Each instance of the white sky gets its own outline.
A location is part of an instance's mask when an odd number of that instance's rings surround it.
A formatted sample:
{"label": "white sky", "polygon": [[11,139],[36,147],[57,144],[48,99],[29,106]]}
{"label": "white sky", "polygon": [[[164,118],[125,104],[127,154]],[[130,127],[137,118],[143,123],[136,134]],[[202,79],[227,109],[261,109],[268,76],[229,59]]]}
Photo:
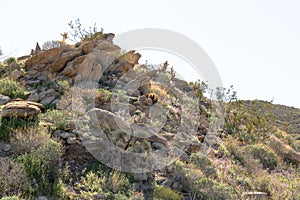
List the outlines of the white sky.
{"label": "white sky", "polygon": [[[35,0],[10,0],[1,2],[0,7],[0,46],[3,52],[12,56],[18,56],[29,54],[30,50],[35,47],[36,42],[42,43],[49,40],[61,39],[60,33],[68,30],[68,22],[79,17],[83,25],[87,27],[96,23],[98,28],[104,28],[104,32],[111,32],[118,34],[138,28],[160,28],[172,30],[183,34],[198,43],[207,53],[215,64],[220,74],[225,88],[233,84],[238,93],[238,97],[242,99],[253,99],[270,100],[274,97],[274,103],[282,104],[300,108],[300,93],[298,88],[300,84],[300,1],[294,0],[211,0],[202,1],[154,0],[150,1],[136,0],[103,1],[99,0],[72,1],[68,0],[61,1],[55,0],[47,1]],[[147,60],[151,63],[160,63],[166,61],[154,56],[148,55],[141,60]],[[168,60],[171,65],[176,66],[177,60]]]}

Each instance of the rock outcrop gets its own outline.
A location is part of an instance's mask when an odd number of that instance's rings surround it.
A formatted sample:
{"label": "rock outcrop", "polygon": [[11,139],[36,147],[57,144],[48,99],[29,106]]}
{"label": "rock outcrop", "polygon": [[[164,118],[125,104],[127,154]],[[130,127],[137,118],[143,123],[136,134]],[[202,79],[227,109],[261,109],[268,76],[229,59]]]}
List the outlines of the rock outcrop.
{"label": "rock outcrop", "polygon": [[[11,77],[15,80],[19,79],[32,95],[30,97],[31,100],[39,102],[45,105],[57,103],[61,93],[61,89],[57,83],[60,81],[67,81],[68,85],[72,85],[76,82],[88,80],[91,81],[98,82],[104,73],[109,74],[118,74],[118,76],[126,72],[126,69],[132,69],[138,62],[140,55],[131,51],[121,56],[120,48],[112,43],[112,36],[110,35],[102,40],[90,41],[79,43],[73,46],[68,45],[39,52],[39,54],[35,54],[25,62],[25,73],[21,73],[20,71],[14,71]],[[45,95],[45,93],[50,94],[52,95]]]}
{"label": "rock outcrop", "polygon": [[20,100],[16,100],[5,104],[5,105],[2,110],[2,117],[13,118],[11,117],[22,118],[33,118],[35,117],[43,111],[44,111],[45,107],[41,104],[29,101]]}
{"label": "rock outcrop", "polygon": [[281,154],[288,159],[293,161],[300,165],[300,152],[295,151],[292,147],[286,144],[281,140],[275,136],[273,135],[269,137],[271,138],[270,139],[273,143],[274,148],[278,150]]}

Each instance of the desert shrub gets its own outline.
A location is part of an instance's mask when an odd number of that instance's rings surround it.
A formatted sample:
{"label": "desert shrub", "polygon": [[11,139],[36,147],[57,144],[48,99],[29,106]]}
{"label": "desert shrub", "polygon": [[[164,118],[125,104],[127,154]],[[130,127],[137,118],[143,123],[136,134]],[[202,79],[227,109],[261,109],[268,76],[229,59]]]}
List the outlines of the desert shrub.
{"label": "desert shrub", "polygon": [[199,102],[204,102],[202,101],[206,102],[207,100],[205,96],[205,94],[209,93],[209,91],[210,91],[208,86],[207,83],[206,83],[202,81],[199,80],[195,82],[190,82],[189,84],[192,89],[193,89],[194,93],[194,94],[197,98]]}
{"label": "desert shrub", "polygon": [[257,145],[252,145],[248,146],[247,150],[252,154],[254,158],[259,160],[263,166],[263,167],[267,169],[272,170],[276,168],[278,163],[278,159],[275,153],[271,150],[265,146],[261,144],[255,144]]}
{"label": "desert shrub", "polygon": [[270,195],[270,185],[271,177],[269,175],[263,174],[259,174],[259,176],[255,177],[253,180],[252,186],[256,191],[265,192]]}
{"label": "desert shrub", "polygon": [[124,173],[117,171],[111,170],[105,167],[100,166],[99,164],[98,169],[96,166],[92,168],[89,171],[85,170],[82,173],[80,180],[76,182],[75,187],[79,192],[79,194],[72,194],[78,197],[76,198],[83,199],[91,199],[96,198],[99,193],[103,194],[109,199],[129,199],[134,194],[129,184],[129,179]]}
{"label": "desert shrub", "polygon": [[52,123],[55,129],[59,129],[62,130],[66,129],[66,126],[68,118],[70,118],[70,113],[69,113],[65,111],[58,110],[52,109],[54,110],[49,110],[45,113],[40,115],[39,116],[42,121],[45,121],[49,123]]}
{"label": "desert shrub", "polygon": [[0,158],[0,197],[7,196],[11,196],[16,195],[28,189],[29,185],[28,179],[27,179],[24,167],[21,164],[15,163],[7,159]]}
{"label": "desert shrub", "polygon": [[106,103],[111,101],[111,97],[112,95],[110,91],[105,89],[99,88],[96,93],[95,99],[96,97],[96,101],[95,103],[97,104]]}
{"label": "desert shrub", "polygon": [[207,199],[216,200],[221,200],[232,199],[231,196],[232,192],[233,194],[233,189],[229,186],[225,184],[217,182],[216,180],[208,178],[201,178],[194,182],[194,184],[198,189],[194,196],[195,199],[203,200]]}
{"label": "desert shrub", "polygon": [[55,48],[57,48],[61,47],[62,43],[63,42],[59,41],[52,40],[50,41],[44,42],[42,46],[43,51],[44,50],[47,50]]}
{"label": "desert shrub", "polygon": [[103,39],[103,30],[102,28],[100,32],[97,31],[96,23],[92,28],[91,26],[87,29],[83,27],[80,21],[80,19],[76,19],[73,23],[73,21],[70,21],[68,24],[71,30],[68,33],[69,39],[73,42],[82,42],[94,40],[99,40]]}
{"label": "desert shrub", "polygon": [[245,162],[244,153],[238,141],[233,138],[228,138],[225,143],[226,151],[227,154],[235,160],[238,161],[241,165],[245,165]]}
{"label": "desert shrub", "polygon": [[12,98],[25,98],[26,96],[26,90],[15,81],[11,80],[12,79],[2,78],[4,79],[0,79],[0,94],[11,97]]}
{"label": "desert shrub", "polygon": [[57,81],[58,88],[57,89],[61,92],[59,93],[64,94],[64,92],[70,89],[70,85],[68,81],[64,80],[65,81]]}
{"label": "desert shrub", "polygon": [[115,193],[116,192],[124,190],[129,184],[128,178],[122,173],[120,171],[114,170],[109,174],[107,182],[107,184],[106,184],[109,189]]}
{"label": "desert shrub", "polygon": [[237,96],[237,92],[234,89],[233,85],[231,85],[228,89],[221,87],[217,87],[215,93],[215,97],[217,101],[226,102],[234,102],[238,100]]}
{"label": "desert shrub", "polygon": [[216,172],[216,168],[214,164],[210,158],[208,157],[203,157],[202,159],[198,153],[195,153],[190,156],[191,161],[197,168],[201,170],[201,171],[206,177],[210,177],[212,178],[217,176]]}
{"label": "desert shrub", "polygon": [[27,129],[27,128],[36,126],[38,124],[38,120],[36,118],[32,119],[28,120],[30,119],[14,118],[6,118],[0,117],[0,139],[8,142],[11,136],[14,132],[14,130],[20,129],[21,130]]}
{"label": "desert shrub", "polygon": [[57,171],[58,161],[61,155],[61,146],[57,141],[49,140],[43,145],[37,149],[30,152],[31,153],[21,155],[16,158],[16,162],[22,164],[25,169],[27,177],[31,180],[36,180],[32,184],[31,190],[27,191],[26,195],[41,195],[39,194],[48,195],[55,195],[57,187],[58,180]]}
{"label": "desert shrub", "polygon": [[35,128],[28,128],[23,130],[21,129],[16,130],[13,135],[11,139],[12,149],[15,154],[19,155],[24,153],[28,153],[32,150],[36,149],[43,145],[50,137],[46,128],[42,127],[39,127]]}
{"label": "desert shrub", "polygon": [[180,194],[172,190],[171,188],[159,186],[156,186],[155,190],[155,194],[154,199],[157,200],[179,200],[183,199],[183,196]]}
{"label": "desert shrub", "polygon": [[76,186],[77,188],[81,190],[80,194],[80,198],[85,199],[91,198],[100,193],[103,192],[104,185],[105,183],[105,179],[93,172],[89,172],[89,173],[82,177],[80,181]]}

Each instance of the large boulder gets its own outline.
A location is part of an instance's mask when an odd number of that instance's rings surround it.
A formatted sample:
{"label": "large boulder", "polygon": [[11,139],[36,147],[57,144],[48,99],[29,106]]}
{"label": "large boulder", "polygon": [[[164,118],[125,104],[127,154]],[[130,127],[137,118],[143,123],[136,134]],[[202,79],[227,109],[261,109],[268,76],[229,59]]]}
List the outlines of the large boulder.
{"label": "large boulder", "polygon": [[2,117],[12,118],[10,117],[23,118],[33,118],[35,117],[43,111],[44,111],[45,107],[41,104],[29,101],[20,100],[16,100],[8,103],[3,107],[1,115],[2,115]]}
{"label": "large boulder", "polygon": [[81,49],[74,49],[74,50],[64,53],[59,57],[55,59],[55,61],[53,63],[49,64],[47,68],[50,73],[57,73],[63,70],[66,65],[66,63],[72,60],[77,57],[81,56],[82,54],[82,53]]}
{"label": "large boulder", "polygon": [[33,69],[40,71],[42,67],[53,62],[59,58],[63,51],[61,48],[53,48],[55,49],[50,49],[41,53],[37,55],[32,57],[31,59],[27,60],[25,64],[26,70]]}
{"label": "large boulder", "polygon": [[[108,66],[120,55],[120,47],[117,46],[109,42],[105,41],[100,41],[97,45],[90,53],[85,56],[83,61],[79,64],[75,66],[73,65],[76,72],[76,81],[99,81],[99,80]],[[72,72],[72,68],[68,71]]]}

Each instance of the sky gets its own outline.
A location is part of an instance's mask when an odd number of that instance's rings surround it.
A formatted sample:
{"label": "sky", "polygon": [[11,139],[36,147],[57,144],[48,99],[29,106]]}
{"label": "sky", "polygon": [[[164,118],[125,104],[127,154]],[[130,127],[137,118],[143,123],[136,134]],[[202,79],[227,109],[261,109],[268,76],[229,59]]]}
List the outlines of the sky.
{"label": "sky", "polygon": [[[1,28],[0,35],[0,46],[4,54],[17,57],[22,55],[29,54],[31,49],[35,47],[36,42],[42,43],[46,41],[61,39],[60,33],[70,30],[67,23],[78,18],[82,24],[87,27],[95,23],[99,29],[104,27],[104,31],[119,34],[136,29],[145,28],[157,28],[171,30],[184,35],[200,45],[214,63],[222,79],[224,87],[234,86],[239,99],[257,99],[271,101],[276,104],[280,104],[300,108],[300,93],[298,88],[300,84],[300,28],[299,24],[300,14],[300,0],[208,0],[204,1],[200,0],[181,1],[177,0],[155,0],[149,1],[141,0],[97,1],[87,0],[83,1],[57,0],[46,1],[34,0],[11,0],[1,2],[0,21]],[[177,69],[184,65],[182,61],[162,53],[158,55],[145,52],[140,61],[147,61],[154,64],[160,64],[166,60]]]}

